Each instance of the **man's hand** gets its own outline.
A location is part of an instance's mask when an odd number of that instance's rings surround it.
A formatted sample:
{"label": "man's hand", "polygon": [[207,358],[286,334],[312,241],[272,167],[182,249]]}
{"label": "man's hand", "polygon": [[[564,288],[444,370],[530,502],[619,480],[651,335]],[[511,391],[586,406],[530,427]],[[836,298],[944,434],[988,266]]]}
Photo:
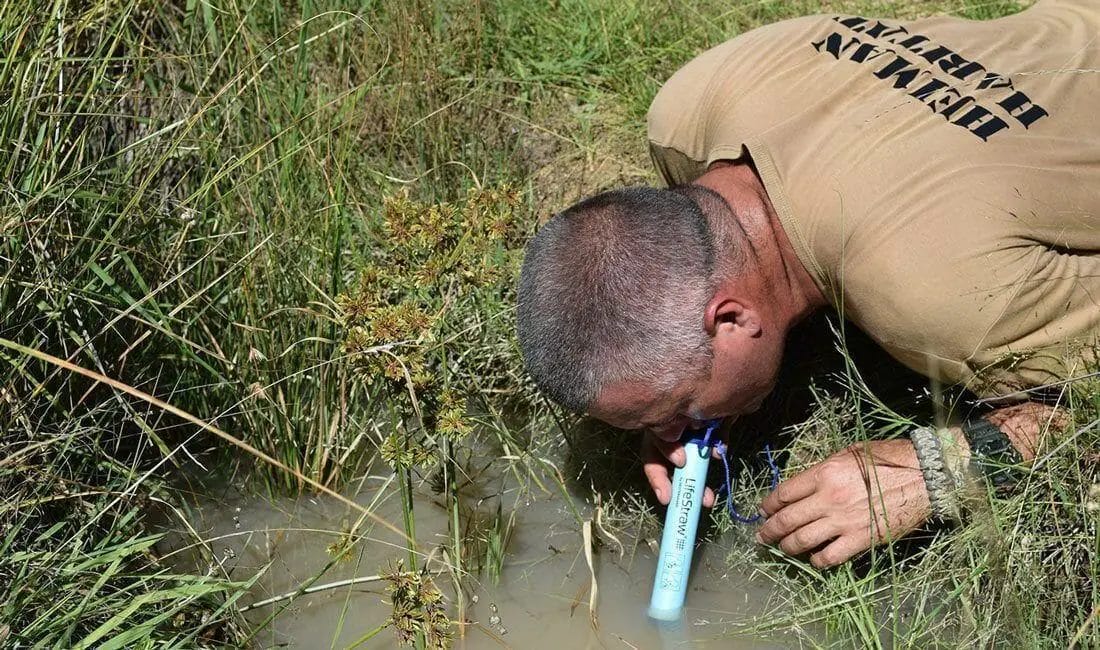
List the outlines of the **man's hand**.
{"label": "man's hand", "polygon": [[[671,497],[671,484],[670,475],[673,465],[677,467],[683,467],[686,462],[685,450],[682,443],[663,440],[650,432],[645,432],[643,439],[643,444],[644,473],[658,501],[663,505],[667,505]],[[704,491],[703,505],[708,508],[714,506],[716,498],[712,489],[708,487]],[[719,458],[717,450],[712,450],[712,457]]]}
{"label": "man's hand", "polygon": [[822,568],[841,564],[876,543],[895,540],[923,524],[931,514],[929,498],[912,443],[907,439],[859,443],[835,454],[819,464],[785,481],[763,501],[761,508],[768,519],[758,532],[758,542],[776,545],[791,556],[811,552],[810,561],[815,567]]}
{"label": "man's hand", "polygon": [[[874,544],[895,540],[923,524],[931,514],[929,498],[912,443],[907,438],[854,445],[784,482],[763,501],[761,508],[768,519],[758,533],[758,542],[777,545],[787,554],[797,555],[809,552],[811,564],[820,568],[841,564]],[[1004,431],[1025,462],[1033,460],[1042,436],[1050,429],[1058,430],[1067,426],[1069,418],[1058,408],[1031,402],[999,408],[986,417]],[[961,430],[953,428],[958,444],[965,445]]]}

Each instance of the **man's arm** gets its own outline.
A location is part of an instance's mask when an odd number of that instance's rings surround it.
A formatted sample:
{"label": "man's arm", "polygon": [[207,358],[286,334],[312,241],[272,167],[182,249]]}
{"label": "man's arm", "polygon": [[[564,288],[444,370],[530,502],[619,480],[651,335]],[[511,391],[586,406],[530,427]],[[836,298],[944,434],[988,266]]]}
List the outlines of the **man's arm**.
{"label": "man's arm", "polygon": [[[899,439],[855,444],[784,482],[763,501],[761,508],[768,519],[757,534],[759,543],[778,545],[783,551],[793,555],[810,553],[810,563],[820,568],[841,564],[874,544],[895,540],[925,523],[931,514],[931,505],[913,445],[908,440]],[[1027,464],[1033,460],[1045,432],[1068,424],[1066,414],[1056,408],[1032,402],[999,408],[987,415],[987,419],[1003,431]],[[961,450],[969,449],[961,430],[955,426],[952,431]]]}
{"label": "man's arm", "polygon": [[1049,430],[1061,430],[1069,425],[1069,417],[1063,410],[1050,406],[1034,402],[1026,402],[998,409],[986,415],[986,419],[993,423],[1005,433],[1026,463],[1030,463],[1034,458],[1043,434]]}

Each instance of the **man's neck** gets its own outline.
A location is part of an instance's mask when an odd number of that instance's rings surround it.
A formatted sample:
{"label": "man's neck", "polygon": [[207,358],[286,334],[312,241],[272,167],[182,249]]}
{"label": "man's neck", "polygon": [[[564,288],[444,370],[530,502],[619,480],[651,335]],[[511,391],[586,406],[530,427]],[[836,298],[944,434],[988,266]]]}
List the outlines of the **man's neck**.
{"label": "man's neck", "polygon": [[785,321],[788,328],[796,324],[814,311],[828,304],[818,287],[798,256],[780,221],[764,186],[752,165],[746,162],[720,161],[711,165],[706,173],[694,182],[716,191],[726,199],[758,256],[759,272],[763,274],[765,283],[773,290],[777,315]]}

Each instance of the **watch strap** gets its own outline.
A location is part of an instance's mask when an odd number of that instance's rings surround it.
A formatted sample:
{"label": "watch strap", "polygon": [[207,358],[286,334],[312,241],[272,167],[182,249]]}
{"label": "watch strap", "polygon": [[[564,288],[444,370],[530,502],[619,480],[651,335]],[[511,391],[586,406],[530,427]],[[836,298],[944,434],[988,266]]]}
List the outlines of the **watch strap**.
{"label": "watch strap", "polygon": [[1006,434],[996,425],[984,418],[977,418],[965,421],[961,427],[971,449],[971,467],[974,472],[984,477],[997,493],[1004,493],[1019,481],[1019,470],[1015,467],[1022,462],[1022,458]]}

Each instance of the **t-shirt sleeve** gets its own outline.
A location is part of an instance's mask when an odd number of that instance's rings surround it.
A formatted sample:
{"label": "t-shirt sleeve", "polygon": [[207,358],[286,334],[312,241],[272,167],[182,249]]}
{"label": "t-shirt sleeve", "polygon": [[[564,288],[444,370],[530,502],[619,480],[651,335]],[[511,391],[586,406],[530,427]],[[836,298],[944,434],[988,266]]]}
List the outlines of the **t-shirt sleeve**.
{"label": "t-shirt sleeve", "polygon": [[653,164],[666,185],[670,187],[689,183],[702,176],[705,171],[705,164],[699,161],[694,160],[674,148],[661,146],[650,142],[650,153]]}

